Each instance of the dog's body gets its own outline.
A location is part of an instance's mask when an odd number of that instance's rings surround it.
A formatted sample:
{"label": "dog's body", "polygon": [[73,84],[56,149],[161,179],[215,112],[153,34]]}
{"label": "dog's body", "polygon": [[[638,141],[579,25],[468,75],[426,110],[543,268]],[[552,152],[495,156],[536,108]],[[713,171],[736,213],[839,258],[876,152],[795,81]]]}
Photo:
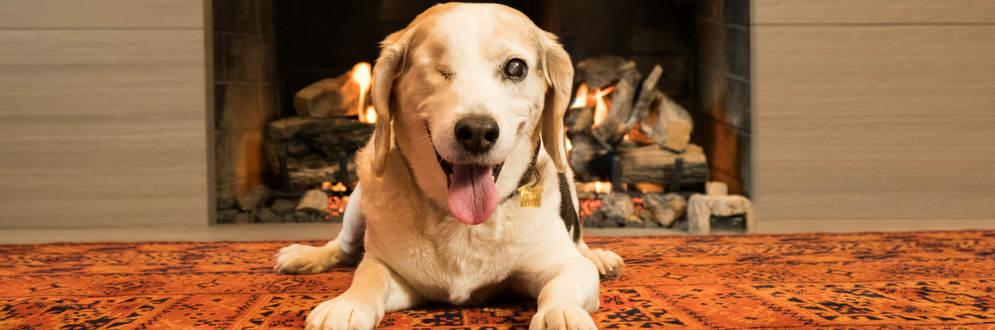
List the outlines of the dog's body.
{"label": "dog's body", "polygon": [[[595,328],[589,313],[598,308],[598,275],[619,271],[623,261],[612,252],[588,249],[581,239],[575,190],[565,158],[562,117],[568,103],[574,70],[564,50],[521,13],[500,5],[439,4],[419,16],[409,27],[388,37],[374,69],[374,103],[379,116],[373,141],[356,155],[361,186],[354,192],[339,237],[324,247],[289,246],[278,252],[276,270],[287,273],[315,273],[360,261],[352,287],[340,296],[319,306],[307,317],[307,329],[368,329],[377,325],[385,312],[412,308],[431,301],[459,305],[481,303],[496,296],[519,295],[539,298],[538,310],[531,328]],[[542,187],[540,206],[522,208],[520,187]]]}

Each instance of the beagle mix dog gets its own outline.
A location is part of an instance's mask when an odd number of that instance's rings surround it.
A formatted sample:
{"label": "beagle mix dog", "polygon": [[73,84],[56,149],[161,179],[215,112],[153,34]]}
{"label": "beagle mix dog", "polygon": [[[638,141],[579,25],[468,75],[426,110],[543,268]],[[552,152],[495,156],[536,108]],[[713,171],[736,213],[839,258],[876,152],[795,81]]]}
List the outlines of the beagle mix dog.
{"label": "beagle mix dog", "polygon": [[306,318],[307,329],[370,329],[378,325],[385,313],[435,303],[459,305],[480,304],[491,298],[511,295],[538,298],[538,309],[531,323],[530,329],[596,329],[590,314],[599,307],[599,277],[617,274],[625,264],[614,252],[588,248],[582,240],[573,175],[566,161],[563,117],[571,95],[573,68],[570,58],[552,34],[542,31],[522,13],[503,5],[446,3],[434,6],[417,17],[408,27],[385,38],[373,71],[373,101],[378,117],[372,141],[356,155],[361,186],[351,196],[340,235],[322,248],[295,244],[282,249],[274,256],[280,273],[309,274],[359,262],[351,287],[340,296],[317,306]]}

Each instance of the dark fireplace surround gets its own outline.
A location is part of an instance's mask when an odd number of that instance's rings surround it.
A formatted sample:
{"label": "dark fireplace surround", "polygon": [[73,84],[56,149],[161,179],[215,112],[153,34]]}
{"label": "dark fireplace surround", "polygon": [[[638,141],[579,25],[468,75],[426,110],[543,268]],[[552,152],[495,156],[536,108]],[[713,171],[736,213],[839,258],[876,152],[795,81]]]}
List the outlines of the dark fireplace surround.
{"label": "dark fireplace surround", "polygon": [[[359,62],[374,63],[379,51],[378,43],[388,34],[403,28],[418,14],[437,2],[420,0],[323,1],[213,0],[214,147],[216,196],[240,197],[259,183],[278,188],[281,184],[279,169],[272,168],[263,149],[266,126],[272,121],[296,115],[293,105],[294,93],[314,82],[343,74]],[[542,28],[558,35],[575,63],[591,57],[613,55],[634,61],[644,77],[657,64],[664,69],[656,87],[690,112],[695,124],[691,142],[702,147],[707,157],[709,180],[726,182],[730,193],[750,196],[751,166],[749,0],[643,0],[621,1],[597,0],[521,0],[499,2],[524,12]]]}

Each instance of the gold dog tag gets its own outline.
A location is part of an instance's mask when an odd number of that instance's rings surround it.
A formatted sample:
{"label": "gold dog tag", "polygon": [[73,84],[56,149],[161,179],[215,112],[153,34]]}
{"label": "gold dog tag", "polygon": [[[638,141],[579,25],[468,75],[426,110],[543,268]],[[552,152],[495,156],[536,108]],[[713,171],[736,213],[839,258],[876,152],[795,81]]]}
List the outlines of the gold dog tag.
{"label": "gold dog tag", "polygon": [[534,208],[541,207],[543,189],[538,186],[539,180],[539,175],[537,170],[533,166],[532,170],[534,174],[535,180],[531,185],[525,185],[517,189],[520,193],[520,207],[525,208]]}

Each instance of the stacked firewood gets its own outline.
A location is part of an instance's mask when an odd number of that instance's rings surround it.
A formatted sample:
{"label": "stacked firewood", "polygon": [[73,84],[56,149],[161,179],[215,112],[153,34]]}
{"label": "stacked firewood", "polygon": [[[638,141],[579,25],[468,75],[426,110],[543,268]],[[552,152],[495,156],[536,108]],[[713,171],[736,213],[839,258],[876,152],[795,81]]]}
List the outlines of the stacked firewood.
{"label": "stacked firewood", "polygon": [[[336,78],[325,79],[314,83],[298,92],[294,98],[294,105],[298,116],[286,118],[272,122],[267,126],[265,145],[266,153],[271,169],[278,174],[284,175],[289,184],[296,187],[316,187],[325,182],[349,184],[358,180],[354,158],[355,151],[365,145],[374,130],[374,124],[362,121],[356,116],[364,114],[371,103],[367,87],[357,82],[354,69]],[[364,73],[368,76],[370,71],[367,64]]]}
{"label": "stacked firewood", "polygon": [[[691,116],[686,110],[655,87],[663,72],[658,64],[644,79],[636,68],[635,62],[612,56],[604,56],[585,60],[578,64],[575,76],[578,83],[582,83],[590,90],[603,90],[614,89],[606,98],[610,97],[610,107],[603,119],[598,118],[596,102],[586,102],[581,106],[569,108],[565,116],[565,124],[571,147],[569,154],[570,163],[576,174],[576,179],[583,182],[608,181],[613,170],[621,173],[617,183],[649,183],[670,187],[677,179],[681,187],[701,187],[708,179],[707,161],[702,148],[689,142],[693,127]],[[612,169],[611,158],[619,158],[614,163],[620,168]]]}

